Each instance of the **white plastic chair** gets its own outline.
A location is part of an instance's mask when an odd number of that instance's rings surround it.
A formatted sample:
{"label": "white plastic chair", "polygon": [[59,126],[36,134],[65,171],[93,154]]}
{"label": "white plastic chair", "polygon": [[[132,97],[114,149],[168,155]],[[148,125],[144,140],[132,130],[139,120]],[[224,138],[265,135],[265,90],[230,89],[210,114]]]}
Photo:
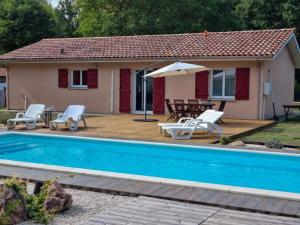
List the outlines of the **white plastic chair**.
{"label": "white plastic chair", "polygon": [[210,115],[207,116],[205,120],[198,120],[196,119],[189,121],[189,123],[184,126],[181,125],[177,126],[167,126],[163,128],[167,130],[167,131],[172,137],[172,138],[177,140],[184,139],[191,139],[192,136],[195,131],[206,131],[209,133],[217,133],[220,137],[223,133],[223,129],[215,123],[223,116],[223,112],[216,111],[214,112],[210,112]]}
{"label": "white plastic chair", "polygon": [[64,124],[69,127],[70,130],[73,131],[77,130],[79,125],[80,121],[82,121],[84,125],[84,127],[86,127],[85,116],[86,107],[82,105],[69,105],[65,112],[63,113],[58,114],[57,119],[52,121],[50,121],[50,129],[53,130],[57,128],[59,124]]}
{"label": "white plastic chair", "polygon": [[45,105],[43,104],[31,104],[26,111],[27,112],[17,113],[15,118],[7,120],[7,129],[12,129],[19,123],[25,123],[27,129],[33,129],[36,127],[36,123],[43,119],[43,112],[45,108]]}
{"label": "white plastic chair", "polygon": [[202,113],[195,119],[191,117],[183,117],[179,119],[176,123],[158,123],[160,133],[164,133],[164,129],[165,131],[166,127],[170,127],[175,126],[175,127],[182,126],[193,125],[189,123],[191,122],[189,121],[200,120],[198,121],[203,121],[209,116],[211,112],[215,112],[215,110],[207,110]]}

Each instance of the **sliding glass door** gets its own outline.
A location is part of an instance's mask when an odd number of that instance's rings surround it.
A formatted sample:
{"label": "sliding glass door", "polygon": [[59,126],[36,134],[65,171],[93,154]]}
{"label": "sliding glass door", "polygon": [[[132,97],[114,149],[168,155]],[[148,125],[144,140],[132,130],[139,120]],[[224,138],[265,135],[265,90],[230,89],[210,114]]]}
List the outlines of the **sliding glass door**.
{"label": "sliding glass door", "polygon": [[[133,86],[134,87],[133,91],[134,91],[133,95],[134,113],[135,113],[139,114],[144,112],[144,86],[143,71],[137,70],[134,75],[134,79]],[[146,87],[146,106],[148,113],[152,113],[153,93],[153,78],[147,78]],[[149,73],[153,70],[148,70],[147,73]]]}

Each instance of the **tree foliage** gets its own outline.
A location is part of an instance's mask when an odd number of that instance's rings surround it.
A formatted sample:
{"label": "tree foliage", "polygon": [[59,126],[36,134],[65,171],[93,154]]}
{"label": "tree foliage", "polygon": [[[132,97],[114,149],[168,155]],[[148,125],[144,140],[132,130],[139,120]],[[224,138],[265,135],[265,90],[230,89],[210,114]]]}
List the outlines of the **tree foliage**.
{"label": "tree foliage", "polygon": [[300,29],[300,0],[175,0],[64,0],[60,0],[58,5],[55,9],[45,0],[0,0],[0,52],[5,52],[34,42],[46,37],[100,36],[177,33],[211,31],[221,31],[255,29],[264,29],[294,27]]}
{"label": "tree foliage", "polygon": [[236,14],[239,15],[239,18],[242,23],[240,29],[255,29],[278,28],[295,27],[300,29],[300,0],[240,0],[235,7]]}
{"label": "tree foliage", "polygon": [[187,32],[218,31],[238,30],[251,29],[265,29],[295,27],[300,29],[300,0],[176,0],[137,0],[133,1],[129,0],[77,0],[77,4],[80,9],[78,33],[83,36],[127,35],[142,34],[181,33]]}
{"label": "tree foliage", "polygon": [[51,37],[56,36],[57,21],[55,19],[54,12],[50,4],[45,0],[0,0],[0,52],[4,52],[12,50],[17,48],[37,41],[45,37]]}
{"label": "tree foliage", "polygon": [[60,0],[55,10],[56,15],[58,18],[60,28],[59,31],[59,36],[66,37],[71,37],[76,36],[76,31],[78,27],[78,18],[77,20],[78,12],[78,8],[75,3],[76,3],[75,0]]}
{"label": "tree foliage", "polygon": [[239,24],[238,18],[233,10],[231,10],[234,6],[235,1],[215,0],[179,0],[175,1],[171,0],[138,0],[134,1],[128,0],[78,0],[77,3],[80,9],[79,20],[79,27],[78,32],[84,36],[122,35],[139,34],[152,34],[171,33],[198,32],[207,29],[214,31],[219,30],[239,29]]}

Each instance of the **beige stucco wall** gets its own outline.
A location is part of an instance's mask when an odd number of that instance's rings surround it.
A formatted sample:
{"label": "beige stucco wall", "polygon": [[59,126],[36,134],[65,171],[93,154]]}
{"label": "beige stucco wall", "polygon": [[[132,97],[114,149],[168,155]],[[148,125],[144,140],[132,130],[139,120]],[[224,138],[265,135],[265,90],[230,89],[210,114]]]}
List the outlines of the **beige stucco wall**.
{"label": "beige stucco wall", "polygon": [[[224,117],[227,118],[255,119],[257,119],[258,111],[258,81],[259,83],[258,74],[258,68],[256,62],[244,61],[221,61],[217,62],[195,62],[193,63],[204,65],[212,69],[225,68],[250,68],[250,93],[249,100],[245,101],[227,101],[224,112]],[[171,100],[175,98],[184,99],[195,99],[195,76],[182,76],[180,77],[167,77],[166,82],[166,98],[170,98]],[[216,109],[219,107],[220,101],[213,101],[216,105]],[[209,92],[211,91],[211,87],[209,87]]]}
{"label": "beige stucco wall", "polygon": [[[16,64],[14,65],[9,65],[9,109],[20,109],[24,108],[24,99],[22,95],[27,97],[28,104],[35,103],[43,103],[50,106],[54,106],[58,110],[64,110],[68,104],[83,104],[87,106],[89,112],[102,112],[106,113],[110,112],[111,80],[111,70],[108,66],[104,67],[99,67],[99,65],[93,64]],[[99,68],[99,72],[98,81],[99,89],[78,90],[61,88],[58,88],[58,68],[78,69],[91,68]]]}
{"label": "beige stucco wall", "polygon": [[[119,113],[119,74],[120,68],[131,68],[133,72],[147,65],[148,63],[100,63],[70,63],[66,64],[62,63],[24,63],[8,64],[9,70],[9,82],[8,109],[24,109],[24,98],[21,96],[27,96],[27,105],[34,103],[43,103],[49,106],[53,106],[57,110],[62,111],[70,104],[83,104],[87,107],[87,111],[91,113]],[[98,89],[85,89],[85,90],[66,88],[58,88],[58,70],[63,68],[66,68],[70,70],[79,69],[87,69],[98,68]]]}
{"label": "beige stucco wall", "polygon": [[[28,104],[33,103],[45,103],[46,105],[53,106],[58,110],[62,111],[70,104],[85,104],[89,113],[119,113],[119,72],[120,68],[131,68],[133,74],[135,70],[142,68],[147,65],[151,64],[151,62],[131,63],[100,63],[75,63],[71,64],[55,63],[46,63],[8,64],[9,70],[9,94],[8,105],[9,109],[24,109],[24,100],[22,96],[27,96]],[[263,103],[259,97],[259,68],[261,72],[266,69],[265,62],[259,67],[256,61],[229,61],[207,62],[194,62],[193,63],[204,65],[210,68],[225,68],[250,67],[250,99],[246,101],[232,101],[227,103],[225,109],[225,118],[258,119],[260,107],[258,105]],[[98,89],[79,90],[58,88],[58,68],[79,69],[98,68]],[[195,75],[186,76],[166,77],[166,90],[165,97],[172,100],[178,98],[186,100],[195,98]],[[269,64],[276,73],[282,73],[287,70],[289,74],[292,68],[287,59],[286,51],[284,51],[282,56],[277,57],[281,63],[271,62]],[[215,101],[217,109],[221,101]],[[169,64],[170,63],[161,63],[159,67]],[[286,96],[292,95],[289,90]],[[133,85],[132,87],[132,101],[133,99]],[[277,83],[286,82],[279,80]],[[290,83],[286,86],[290,89]],[[266,107],[266,111],[269,111],[269,107]],[[132,75],[132,85],[134,79]],[[159,66],[153,66],[155,69]],[[279,101],[285,101],[285,98]],[[131,108],[133,110],[133,104]]]}
{"label": "beige stucco wall", "polygon": [[[9,109],[24,109],[24,100],[22,96],[27,96],[27,103],[44,103],[47,105],[53,106],[58,110],[64,110],[68,104],[82,104],[86,105],[89,112],[98,113],[119,113],[119,68],[132,68],[132,73],[148,64],[146,63],[84,63],[80,64],[76,64],[13,64],[9,65]],[[213,68],[244,67],[251,67],[250,92],[250,101],[245,101],[229,102],[225,108],[225,117],[252,119],[257,119],[257,92],[256,88],[258,83],[256,63],[252,62],[194,62]],[[77,69],[92,68],[98,68],[99,74],[98,78],[99,88],[97,89],[79,90],[58,88],[58,77],[57,73],[59,68]],[[170,77],[166,78],[166,92],[165,96],[170,99],[179,98],[187,100],[195,98],[195,75],[189,76]],[[112,97],[111,89],[112,87],[112,72],[114,75],[113,90],[113,112],[111,107]],[[216,101],[216,108],[219,104],[219,101]]]}
{"label": "beige stucco wall", "polygon": [[[273,95],[274,95],[275,109],[277,116],[285,114],[284,113],[282,105],[285,104],[292,104],[294,100],[294,91],[295,67],[292,60],[287,48],[284,48],[281,52],[275,59],[274,61],[268,61],[263,64],[261,69],[262,72],[263,82],[269,82],[271,76]],[[271,118],[273,117],[272,94],[267,96],[262,96],[263,101],[264,105],[262,109],[262,113],[265,119]],[[268,76],[268,70],[270,70],[270,76]]]}

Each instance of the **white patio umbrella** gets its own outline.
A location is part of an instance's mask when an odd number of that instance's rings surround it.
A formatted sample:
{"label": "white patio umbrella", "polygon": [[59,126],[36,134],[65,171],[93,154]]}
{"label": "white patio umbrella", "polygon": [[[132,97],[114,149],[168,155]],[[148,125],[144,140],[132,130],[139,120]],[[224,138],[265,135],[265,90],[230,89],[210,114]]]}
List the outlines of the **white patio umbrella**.
{"label": "white patio umbrella", "polygon": [[[198,72],[209,70],[209,68],[201,65],[185,63],[181,62],[177,62],[172,64],[171,64],[162,68],[152,72],[143,76],[144,80],[144,88],[145,86],[146,87],[147,78],[152,77],[152,78],[165,77],[172,76],[185,75],[189,75],[194,74]],[[154,119],[147,119],[146,100],[146,93],[145,88],[144,89],[144,119],[135,119],[135,121],[149,122],[158,121]]]}
{"label": "white patio umbrella", "polygon": [[160,77],[174,76],[181,75],[185,75],[194,74],[194,73],[208,70],[210,69],[206,67],[201,65],[192,64],[180,62],[176,62],[176,63],[171,64],[162,68],[152,72],[144,76],[146,78],[151,77],[155,78]]}

